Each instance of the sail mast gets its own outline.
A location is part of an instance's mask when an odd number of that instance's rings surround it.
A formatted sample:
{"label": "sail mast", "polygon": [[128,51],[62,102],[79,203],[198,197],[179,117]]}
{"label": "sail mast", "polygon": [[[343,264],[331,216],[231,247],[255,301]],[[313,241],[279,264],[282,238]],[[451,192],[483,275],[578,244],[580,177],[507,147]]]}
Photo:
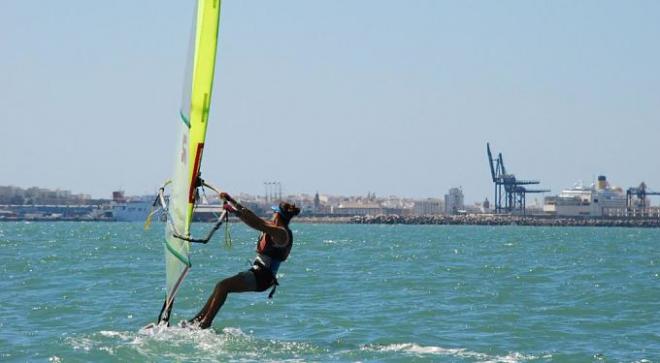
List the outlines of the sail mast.
{"label": "sail mast", "polygon": [[221,1],[217,0],[198,0],[193,22],[191,42],[188,58],[180,113],[178,141],[176,147],[174,173],[171,184],[171,191],[168,208],[168,222],[165,227],[165,255],[167,296],[158,321],[167,321],[177,292],[192,265],[190,261],[190,242],[176,236],[189,237],[195,200],[195,193],[197,188],[207,129],[215,68]]}

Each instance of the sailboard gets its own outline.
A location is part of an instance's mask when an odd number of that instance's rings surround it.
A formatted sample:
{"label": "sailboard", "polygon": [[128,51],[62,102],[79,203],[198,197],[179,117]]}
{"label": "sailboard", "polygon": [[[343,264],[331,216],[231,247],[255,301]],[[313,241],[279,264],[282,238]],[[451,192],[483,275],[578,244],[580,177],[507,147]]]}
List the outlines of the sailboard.
{"label": "sailboard", "polygon": [[[195,9],[181,106],[179,112],[179,134],[176,148],[173,178],[161,187],[153,206],[159,205],[166,217],[164,243],[166,286],[166,297],[158,317],[157,325],[168,324],[176,295],[192,265],[190,258],[191,242],[206,243],[226,218],[226,212],[221,214],[213,228],[206,238],[196,239],[191,237],[191,226],[195,206],[198,200],[198,188],[208,187],[219,194],[218,190],[202,180],[200,171],[209,116],[216,60],[221,0],[197,0]],[[165,194],[166,186],[169,190],[169,198]]]}

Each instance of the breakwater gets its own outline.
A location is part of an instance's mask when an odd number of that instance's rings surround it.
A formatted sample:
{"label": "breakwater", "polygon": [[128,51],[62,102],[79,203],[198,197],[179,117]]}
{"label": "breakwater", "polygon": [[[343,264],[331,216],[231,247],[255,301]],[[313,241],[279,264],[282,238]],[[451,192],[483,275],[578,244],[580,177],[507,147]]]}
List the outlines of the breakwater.
{"label": "breakwater", "polygon": [[426,224],[445,225],[489,225],[493,226],[500,225],[545,226],[570,227],[576,226],[595,227],[631,227],[660,228],[660,219],[654,218],[641,218],[605,217],[601,218],[587,217],[565,217],[498,215],[483,215],[475,214],[473,215],[438,215],[416,216],[383,215],[371,216],[355,216],[348,219],[345,223],[360,224],[417,224],[422,225]]}
{"label": "breakwater", "polygon": [[[608,217],[597,218],[591,217],[567,217],[533,216],[495,215],[475,215],[437,215],[415,216],[383,215],[369,216],[301,216],[295,219],[295,223],[314,224],[397,224],[420,225],[478,225],[501,226],[510,225],[533,226],[578,227],[623,227],[660,228],[660,218],[642,218]],[[21,221],[38,222],[42,221],[49,222],[114,222],[114,219],[103,216],[99,216],[92,218],[52,216],[46,217],[37,216],[29,218],[4,218],[0,215],[0,222],[14,222]],[[231,217],[230,221],[234,223],[240,223],[236,217]],[[263,217],[268,219],[268,215]]]}

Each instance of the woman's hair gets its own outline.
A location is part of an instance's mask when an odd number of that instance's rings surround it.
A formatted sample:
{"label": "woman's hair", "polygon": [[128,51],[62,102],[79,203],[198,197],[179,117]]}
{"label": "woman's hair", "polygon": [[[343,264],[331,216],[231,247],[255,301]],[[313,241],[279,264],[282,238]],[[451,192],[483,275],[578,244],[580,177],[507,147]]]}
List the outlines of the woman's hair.
{"label": "woman's hair", "polygon": [[298,208],[295,204],[291,204],[286,202],[281,202],[279,205],[279,210],[280,214],[287,222],[287,223],[295,216],[299,215],[300,213],[300,208]]}

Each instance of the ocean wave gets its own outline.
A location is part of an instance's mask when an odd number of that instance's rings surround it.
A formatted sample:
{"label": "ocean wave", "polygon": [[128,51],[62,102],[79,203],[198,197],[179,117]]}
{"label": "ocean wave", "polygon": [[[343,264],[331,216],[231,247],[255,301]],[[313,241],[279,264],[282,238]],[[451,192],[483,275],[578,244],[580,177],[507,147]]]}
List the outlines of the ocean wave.
{"label": "ocean wave", "polygon": [[224,327],[221,332],[210,329],[203,330],[174,327],[161,327],[154,329],[142,329],[137,332],[104,330],[95,333],[68,337],[64,339],[65,343],[88,359],[92,360],[112,357],[130,360],[157,360],[163,358],[169,360],[226,361],[293,362],[304,362],[306,356],[317,354],[324,351],[308,343],[292,341],[284,341],[273,339],[260,339],[248,334],[239,328],[231,327]]}
{"label": "ocean wave", "polygon": [[[470,351],[464,348],[446,348],[435,346],[425,346],[414,343],[398,343],[400,344],[378,345],[364,345],[361,349],[365,351],[386,352],[397,352],[414,355],[422,356],[427,355],[450,356],[469,359],[482,363],[515,363],[538,359],[539,357],[531,355],[515,352],[500,356]],[[542,358],[550,358],[550,356],[545,356]]]}

